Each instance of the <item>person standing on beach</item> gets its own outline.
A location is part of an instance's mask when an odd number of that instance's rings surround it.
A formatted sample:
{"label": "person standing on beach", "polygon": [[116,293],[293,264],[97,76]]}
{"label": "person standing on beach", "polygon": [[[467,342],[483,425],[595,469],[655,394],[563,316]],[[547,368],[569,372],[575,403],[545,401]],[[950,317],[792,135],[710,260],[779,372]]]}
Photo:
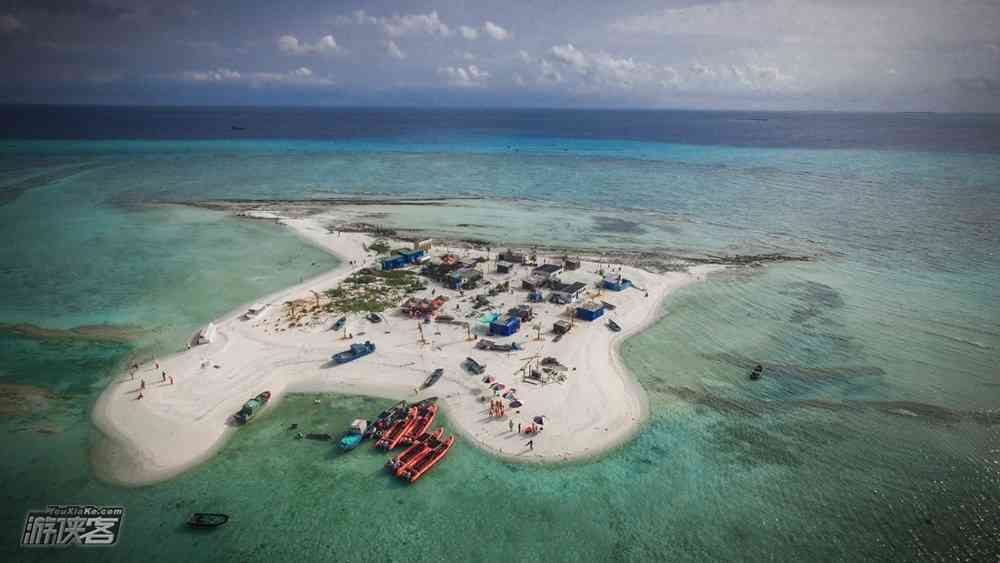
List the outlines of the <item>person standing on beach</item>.
{"label": "person standing on beach", "polygon": [[533,451],[533,440],[529,440],[528,444],[529,448],[529,450]]}
{"label": "person standing on beach", "polygon": [[141,381],[140,379],[140,389],[143,390],[145,389],[145,382],[143,378]]}
{"label": "person standing on beach", "polygon": [[522,431],[522,426],[520,422],[518,422],[517,427],[518,430],[517,431],[519,435]]}
{"label": "person standing on beach", "polygon": [[512,432],[513,430],[513,421],[511,420],[509,420],[508,427],[509,427],[509,431]]}
{"label": "person standing on beach", "polygon": [[173,376],[171,376],[169,377],[170,383],[170,385],[172,385],[174,384],[174,380]]}

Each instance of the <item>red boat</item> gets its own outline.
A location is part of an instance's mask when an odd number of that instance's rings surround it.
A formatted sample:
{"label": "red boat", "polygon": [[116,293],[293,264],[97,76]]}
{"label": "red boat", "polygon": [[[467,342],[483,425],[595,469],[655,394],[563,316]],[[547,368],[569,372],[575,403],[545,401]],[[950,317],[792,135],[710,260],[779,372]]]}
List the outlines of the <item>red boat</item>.
{"label": "red boat", "polygon": [[455,441],[455,437],[452,435],[442,442],[426,451],[424,455],[420,456],[409,465],[397,471],[397,477],[409,483],[413,483],[433,467],[436,463],[442,459]]}
{"label": "red boat", "polygon": [[417,437],[426,432],[429,427],[432,423],[438,409],[436,404],[432,403],[427,406],[419,410],[416,420],[410,431],[405,434],[400,442],[401,445],[411,445]]}
{"label": "red boat", "polygon": [[395,423],[383,433],[382,438],[376,443],[376,447],[380,449],[390,450],[397,446],[402,439],[410,430],[416,422],[418,410],[416,407],[409,407],[406,417]]}
{"label": "red boat", "polygon": [[412,445],[400,454],[388,460],[385,464],[385,468],[394,473],[399,469],[404,468],[417,459],[427,451],[437,445],[444,432],[444,428],[439,428],[432,433],[422,433],[414,440]]}

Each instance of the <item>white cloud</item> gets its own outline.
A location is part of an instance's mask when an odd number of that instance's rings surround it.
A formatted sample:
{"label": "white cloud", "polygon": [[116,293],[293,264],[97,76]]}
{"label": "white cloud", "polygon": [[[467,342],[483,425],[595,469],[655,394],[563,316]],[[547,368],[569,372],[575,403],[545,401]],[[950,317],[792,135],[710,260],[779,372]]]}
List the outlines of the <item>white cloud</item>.
{"label": "white cloud", "polygon": [[486,21],[483,25],[483,31],[494,39],[501,41],[509,39],[512,37],[511,32],[504,28],[490,21]]}
{"label": "white cloud", "polygon": [[322,54],[329,54],[339,52],[340,48],[332,35],[326,35],[319,39],[316,43],[312,44],[305,42],[300,42],[294,35],[283,35],[278,40],[278,46],[281,51],[288,54],[297,55]]}
{"label": "white cloud", "polygon": [[363,10],[357,10],[348,15],[337,15],[334,21],[338,24],[344,25],[349,24],[355,24],[359,25],[370,24],[374,25],[378,23],[378,19],[369,15]]}
{"label": "white cloud", "polygon": [[442,21],[436,11],[425,14],[418,14],[396,15],[379,20],[385,32],[391,37],[400,37],[408,35],[417,35],[422,34],[446,37],[452,35],[453,31]]}
{"label": "white cloud", "polygon": [[236,81],[241,79],[242,75],[237,71],[226,68],[218,68],[218,69],[203,71],[186,71],[181,73],[180,77],[185,80],[199,82],[223,82]]}
{"label": "white cloud", "polygon": [[284,84],[305,86],[328,85],[335,83],[332,79],[318,76],[308,67],[301,67],[284,73],[266,72],[242,72],[227,68],[222,67],[215,69],[185,71],[172,76],[177,79],[190,82],[209,83],[244,83],[254,86]]}
{"label": "white cloud", "polygon": [[[635,60],[631,57],[616,57],[603,51],[587,51],[579,49],[570,44],[552,46],[550,53],[556,62],[573,70],[587,82],[595,86],[609,86],[627,89],[641,86],[652,87],[674,86],[682,82],[679,74],[674,68]],[[542,68],[547,74],[553,75],[552,68]]]}
{"label": "white cloud", "polygon": [[460,66],[456,67],[451,66],[438,68],[438,74],[444,77],[449,85],[459,87],[482,87],[490,77],[490,73],[474,65],[469,65],[465,67]]}
{"label": "white cloud", "polygon": [[459,28],[463,37],[468,40],[473,40],[477,39],[479,35],[479,31],[472,27],[463,25]]}
{"label": "white cloud", "polygon": [[405,59],[407,57],[406,53],[402,51],[396,43],[392,40],[388,40],[384,42],[387,53],[392,57],[401,60]]}
{"label": "white cloud", "polygon": [[10,34],[24,29],[23,23],[12,15],[9,14],[0,15],[0,34]]}

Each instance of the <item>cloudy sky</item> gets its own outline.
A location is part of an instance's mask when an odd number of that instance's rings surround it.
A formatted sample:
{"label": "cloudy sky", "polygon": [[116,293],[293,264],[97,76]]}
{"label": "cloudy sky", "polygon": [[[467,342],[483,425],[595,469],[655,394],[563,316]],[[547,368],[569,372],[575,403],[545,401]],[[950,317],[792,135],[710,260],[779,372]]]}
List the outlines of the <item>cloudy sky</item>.
{"label": "cloudy sky", "polygon": [[140,0],[0,0],[0,102],[155,104],[449,105],[468,106],[717,108],[926,111],[1000,111],[1000,0],[676,0],[611,2],[604,0],[510,2],[416,1],[369,2],[248,0],[199,2]]}

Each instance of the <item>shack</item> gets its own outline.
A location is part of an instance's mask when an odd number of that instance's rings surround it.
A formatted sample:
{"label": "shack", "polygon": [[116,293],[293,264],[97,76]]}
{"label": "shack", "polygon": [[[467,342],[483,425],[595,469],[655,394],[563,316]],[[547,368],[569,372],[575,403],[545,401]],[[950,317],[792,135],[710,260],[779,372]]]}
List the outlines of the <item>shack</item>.
{"label": "shack", "polygon": [[558,299],[562,304],[575,302],[581,295],[588,285],[582,282],[564,283],[554,280],[550,280],[548,285],[552,291],[553,296],[558,295]]}
{"label": "shack", "polygon": [[554,323],[553,328],[553,332],[559,335],[567,334],[571,329],[572,325],[569,321],[563,320],[559,320]]}
{"label": "shack", "polygon": [[416,250],[423,250],[428,251],[432,249],[433,243],[433,239],[426,239],[418,241],[413,243],[413,248]]}
{"label": "shack", "polygon": [[574,258],[566,257],[564,260],[564,269],[568,271],[572,271],[577,270],[581,267],[581,262],[578,258]]}
{"label": "shack", "polygon": [[516,317],[522,322],[530,321],[533,317],[533,308],[527,304],[522,304],[508,310],[508,316]]}
{"label": "shack", "polygon": [[547,281],[544,277],[532,274],[526,278],[522,282],[522,288],[531,291],[537,290],[543,287]]}
{"label": "shack", "polygon": [[593,301],[589,301],[582,304],[576,308],[576,317],[582,320],[593,321],[603,316],[605,310],[602,304]]}
{"label": "shack", "polygon": [[412,250],[400,250],[399,255],[403,257],[408,264],[413,264],[418,263],[421,258],[427,254],[425,250],[421,249],[414,249]]}
{"label": "shack", "polygon": [[632,286],[632,282],[617,274],[605,276],[603,280],[603,288],[613,291],[621,291]]}
{"label": "shack", "polygon": [[517,317],[509,315],[504,315],[491,322],[489,329],[489,334],[493,336],[512,336],[519,330],[521,322]]}
{"label": "shack", "polygon": [[525,261],[525,256],[523,253],[519,253],[508,250],[507,251],[501,252],[498,256],[498,260],[515,264],[523,264]]}
{"label": "shack", "polygon": [[198,334],[195,342],[200,345],[212,343],[217,333],[217,327],[213,322],[209,322]]}
{"label": "shack", "polygon": [[509,262],[503,261],[498,261],[496,265],[496,272],[504,274],[510,273],[513,268],[513,264]]}
{"label": "shack", "polygon": [[381,260],[382,270],[386,271],[406,267],[408,264],[407,258],[401,255],[394,255]]}
{"label": "shack", "polygon": [[547,280],[553,279],[562,269],[562,267],[556,264],[542,264],[532,270],[532,275],[541,277]]}
{"label": "shack", "polygon": [[463,268],[448,274],[448,286],[452,289],[473,289],[482,278],[482,273],[476,269],[470,268]]}
{"label": "shack", "polygon": [[529,293],[528,298],[529,301],[538,303],[543,301],[543,296],[542,291],[534,290]]}

